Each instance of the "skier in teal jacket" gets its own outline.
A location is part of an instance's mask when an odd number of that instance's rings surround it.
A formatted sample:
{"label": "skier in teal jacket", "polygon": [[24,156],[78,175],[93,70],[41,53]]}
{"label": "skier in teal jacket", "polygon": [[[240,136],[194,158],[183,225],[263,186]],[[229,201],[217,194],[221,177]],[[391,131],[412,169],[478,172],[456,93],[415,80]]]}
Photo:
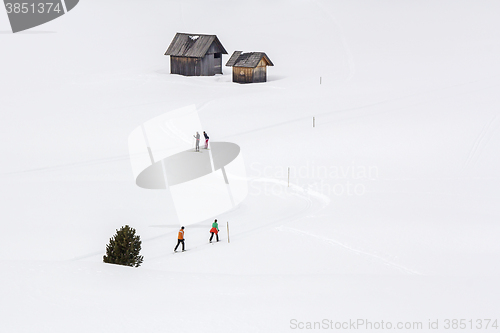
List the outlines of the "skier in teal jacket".
{"label": "skier in teal jacket", "polygon": [[214,234],[216,235],[216,239],[217,243],[219,241],[218,234],[219,231],[218,226],[217,220],[216,218],[212,224],[212,227],[210,231],[211,235],[209,241],[211,244]]}

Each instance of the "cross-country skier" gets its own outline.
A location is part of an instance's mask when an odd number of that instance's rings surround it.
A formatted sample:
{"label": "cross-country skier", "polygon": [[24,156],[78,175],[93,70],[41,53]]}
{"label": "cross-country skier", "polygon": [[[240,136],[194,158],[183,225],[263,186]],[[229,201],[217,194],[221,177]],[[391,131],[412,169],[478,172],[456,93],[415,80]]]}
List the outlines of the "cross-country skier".
{"label": "cross-country skier", "polygon": [[192,136],[196,138],[196,145],[195,150],[198,151],[199,151],[199,146],[200,136],[199,132],[196,132],[196,136],[194,135]]}
{"label": "cross-country skier", "polygon": [[177,249],[180,244],[182,243],[182,249],[183,253],[185,251],[184,236],[184,227],[183,225],[179,231],[178,236],[178,242],[175,248],[174,247],[174,251],[175,253]]}
{"label": "cross-country skier", "polygon": [[210,244],[212,241],[212,239],[215,233],[216,236],[216,240],[217,242],[219,241],[218,234],[219,231],[218,226],[217,220],[216,218],[212,224],[212,227],[210,231],[211,235],[210,239],[209,240]]}
{"label": "cross-country skier", "polygon": [[209,137],[205,131],[202,133],[204,134],[205,142],[205,149],[208,149],[208,145]]}

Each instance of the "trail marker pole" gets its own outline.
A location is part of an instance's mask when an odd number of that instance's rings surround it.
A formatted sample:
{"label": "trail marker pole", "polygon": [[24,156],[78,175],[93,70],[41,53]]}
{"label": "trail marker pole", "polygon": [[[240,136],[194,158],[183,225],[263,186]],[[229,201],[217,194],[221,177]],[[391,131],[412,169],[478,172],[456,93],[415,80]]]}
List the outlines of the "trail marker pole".
{"label": "trail marker pole", "polygon": [[320,86],[322,83],[322,77],[320,75]]}
{"label": "trail marker pole", "polygon": [[315,117],[313,117],[313,129],[315,126]]}
{"label": "trail marker pole", "polygon": [[230,243],[229,230],[229,225],[227,220],[227,226],[226,224],[227,230],[227,237],[228,243]]}

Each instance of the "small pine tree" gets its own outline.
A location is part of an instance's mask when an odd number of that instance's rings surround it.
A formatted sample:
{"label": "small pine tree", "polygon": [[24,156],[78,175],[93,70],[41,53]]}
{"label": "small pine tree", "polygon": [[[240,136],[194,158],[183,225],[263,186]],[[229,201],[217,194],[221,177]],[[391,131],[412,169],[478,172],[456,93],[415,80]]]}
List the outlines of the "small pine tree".
{"label": "small pine tree", "polygon": [[108,263],[128,266],[135,267],[139,267],[143,261],[143,256],[139,255],[141,248],[141,242],[139,234],[135,236],[136,230],[126,225],[116,232],[116,233],[110,240],[108,245],[106,245],[106,255],[103,256],[103,262]]}

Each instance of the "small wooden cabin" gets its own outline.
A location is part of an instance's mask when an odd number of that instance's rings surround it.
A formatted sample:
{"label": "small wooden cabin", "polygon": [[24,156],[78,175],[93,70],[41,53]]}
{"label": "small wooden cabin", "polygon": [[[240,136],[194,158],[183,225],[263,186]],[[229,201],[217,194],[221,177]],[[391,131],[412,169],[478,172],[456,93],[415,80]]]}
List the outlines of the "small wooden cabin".
{"label": "small wooden cabin", "polygon": [[212,76],[216,74],[222,74],[222,54],[228,54],[218,39],[216,35],[207,35],[197,34],[177,33],[165,53],[170,56],[170,64],[171,74],[178,74],[188,76]]}
{"label": "small wooden cabin", "polygon": [[249,83],[266,82],[267,78],[267,66],[275,66],[264,52],[256,52],[242,53],[242,51],[235,51],[226,64],[226,66],[233,67],[233,82],[242,83]]}

